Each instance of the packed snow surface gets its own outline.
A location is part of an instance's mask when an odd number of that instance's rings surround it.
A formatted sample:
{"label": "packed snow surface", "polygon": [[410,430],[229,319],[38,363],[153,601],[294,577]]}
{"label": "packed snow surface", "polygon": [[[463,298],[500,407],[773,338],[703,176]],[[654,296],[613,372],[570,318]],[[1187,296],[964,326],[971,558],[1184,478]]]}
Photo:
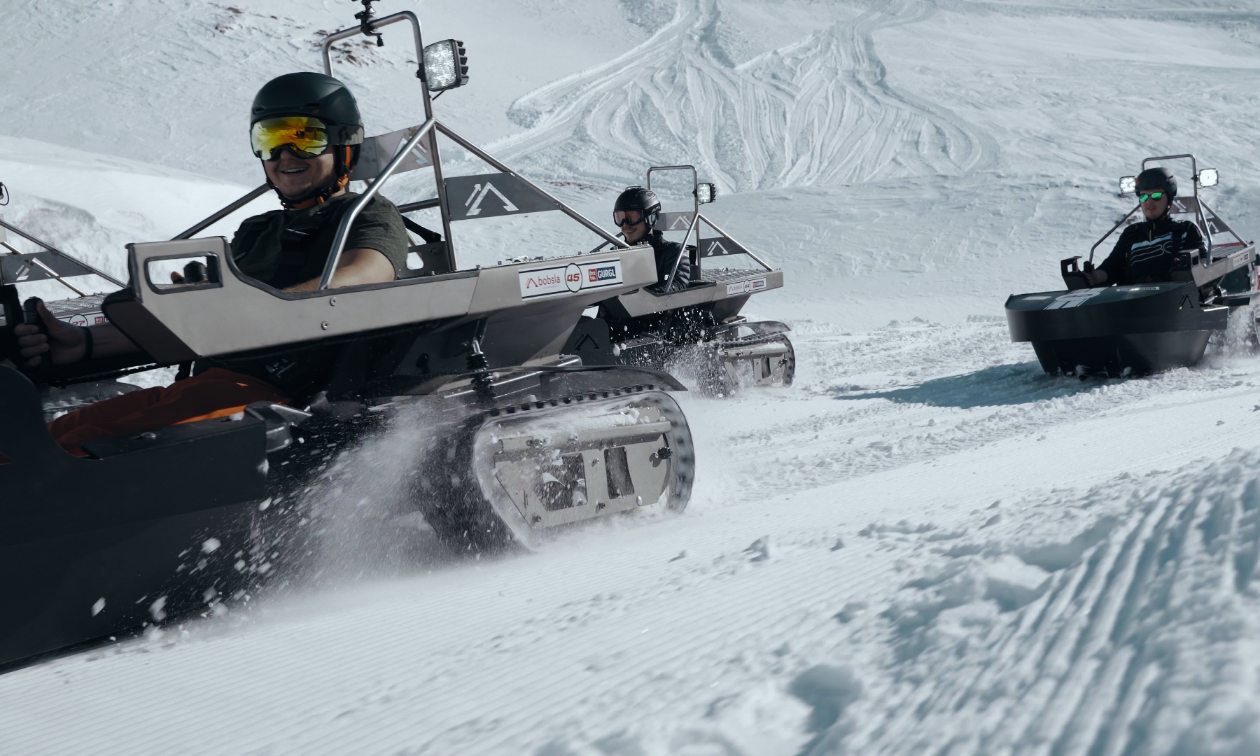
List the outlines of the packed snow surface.
{"label": "packed snow surface", "polygon": [[[1087,250],[1131,206],[1114,183],[1148,156],[1191,152],[1223,178],[1204,198],[1247,239],[1260,230],[1255,93],[1260,87],[1260,14],[1250,3],[1191,0],[1000,2],[889,0],[551,0],[382,3],[379,11],[416,10],[430,40],[457,36],[469,46],[472,83],[437,100],[438,117],[604,224],[617,189],[641,181],[648,165],[692,163],[722,190],[711,217],[785,272],[786,288],[752,298],[747,314],[791,324],[799,368],[794,386],[722,400],[679,394],[697,445],[697,479],[690,507],[679,517],[650,513],[563,534],[537,553],[477,559],[445,552],[414,522],[419,549],[406,566],[367,565],[374,543],[348,526],[325,553],[332,578],[320,589],[258,599],[247,608],[0,675],[0,754],[169,753],[619,754],[1248,754],[1260,752],[1260,484],[1260,361],[1234,336],[1214,344],[1204,364],[1138,380],[1046,378],[1027,345],[1009,343],[1001,306],[1008,293],[1058,289],[1057,260]],[[318,67],[318,34],[353,23],[351,2],[292,0],[75,2],[36,0],[0,11],[6,65],[0,75],[0,176],[14,196],[4,216],[121,277],[124,243],[168,238],[261,181],[244,139],[251,93],[274,74]],[[359,92],[372,133],[420,122],[405,35],[392,34],[383,49],[353,43],[335,55],[337,69]],[[552,215],[467,223],[455,235],[465,263],[590,248]],[[425,433],[414,424],[340,462],[369,474],[317,493],[352,509],[388,489]],[[398,202],[429,196],[422,171],[385,192]],[[454,174],[485,170],[447,143]],[[228,235],[243,214],[276,206],[268,198],[210,230]]]}

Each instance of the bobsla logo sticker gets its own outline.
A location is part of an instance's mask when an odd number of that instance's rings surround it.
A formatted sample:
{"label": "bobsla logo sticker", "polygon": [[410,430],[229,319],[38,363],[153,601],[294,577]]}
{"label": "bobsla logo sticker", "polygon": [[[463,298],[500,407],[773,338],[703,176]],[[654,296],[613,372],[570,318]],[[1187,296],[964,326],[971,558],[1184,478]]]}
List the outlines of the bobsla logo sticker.
{"label": "bobsla logo sticker", "polygon": [[527,280],[526,289],[531,290],[546,287],[551,287],[562,282],[559,275],[553,274],[542,274],[544,275],[530,276]]}
{"label": "bobsla logo sticker", "polygon": [[530,298],[555,294],[576,293],[586,289],[599,288],[623,283],[621,264],[619,259],[584,264],[570,263],[562,267],[558,266],[518,271],[520,289],[522,298]]}

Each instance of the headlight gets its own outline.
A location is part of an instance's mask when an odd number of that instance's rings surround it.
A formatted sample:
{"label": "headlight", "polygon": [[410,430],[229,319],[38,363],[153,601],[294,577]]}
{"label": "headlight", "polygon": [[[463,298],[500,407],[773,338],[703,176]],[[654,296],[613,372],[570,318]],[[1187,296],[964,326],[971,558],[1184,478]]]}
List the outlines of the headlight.
{"label": "headlight", "polygon": [[1136,190],[1136,177],[1132,176],[1126,176],[1119,179],[1120,194],[1123,195],[1134,193]]}
{"label": "headlight", "polygon": [[426,84],[431,93],[455,88],[466,84],[469,79],[468,75],[467,56],[462,41],[448,39],[428,45],[423,50],[423,60]]}

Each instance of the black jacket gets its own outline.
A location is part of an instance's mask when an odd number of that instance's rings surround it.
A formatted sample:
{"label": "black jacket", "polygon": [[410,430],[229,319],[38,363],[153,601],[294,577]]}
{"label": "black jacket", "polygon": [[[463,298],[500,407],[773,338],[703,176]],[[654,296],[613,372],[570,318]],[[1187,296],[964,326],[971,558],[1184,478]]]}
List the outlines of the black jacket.
{"label": "black jacket", "polygon": [[664,291],[678,291],[688,287],[690,280],[690,255],[683,251],[671,286],[666,281],[682,248],[681,244],[677,242],[666,240],[660,231],[652,231],[644,240],[653,247],[658,275],[658,287]]}
{"label": "black jacket", "polygon": [[1155,221],[1145,221],[1131,225],[1123,231],[1114,249],[1098,269],[1107,272],[1107,284],[1130,285],[1128,284],[1167,282],[1172,280],[1173,261],[1176,253],[1184,250],[1203,249],[1203,239],[1197,226],[1189,221],[1175,221],[1166,217]]}

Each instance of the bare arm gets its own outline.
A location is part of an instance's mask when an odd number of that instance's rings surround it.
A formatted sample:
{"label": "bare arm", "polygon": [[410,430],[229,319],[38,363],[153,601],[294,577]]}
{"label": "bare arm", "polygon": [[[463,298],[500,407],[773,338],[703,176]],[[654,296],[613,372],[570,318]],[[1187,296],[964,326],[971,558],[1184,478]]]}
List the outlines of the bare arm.
{"label": "bare arm", "polygon": [[[17,338],[24,369],[31,370],[38,368],[44,355],[49,355],[53,365],[64,365],[82,361],[86,353],[86,339],[82,328],[60,321],[52,315],[41,301],[38,306],[38,313],[48,333],[42,333],[37,326],[22,324],[16,325],[14,331]],[[140,352],[139,348],[111,324],[90,326],[93,343],[93,358],[109,357]]]}
{"label": "bare arm", "polygon": [[[337,288],[393,281],[397,276],[393,265],[385,255],[376,250],[368,248],[356,248],[343,251],[329,288]],[[320,279],[316,278],[283,290],[289,292],[318,291]]]}

